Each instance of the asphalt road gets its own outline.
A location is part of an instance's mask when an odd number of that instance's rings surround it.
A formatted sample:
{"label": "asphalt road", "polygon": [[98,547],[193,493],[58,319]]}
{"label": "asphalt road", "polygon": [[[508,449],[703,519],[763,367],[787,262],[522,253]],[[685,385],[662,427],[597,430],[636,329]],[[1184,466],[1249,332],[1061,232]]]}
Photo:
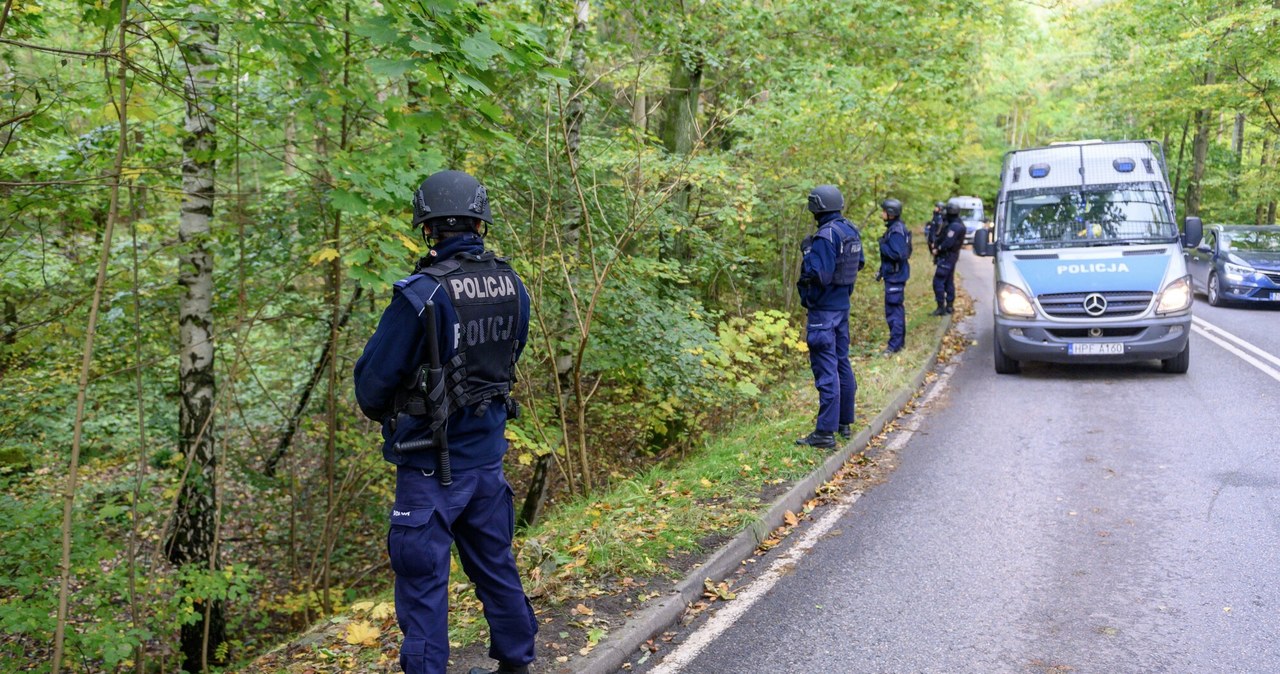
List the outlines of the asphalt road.
{"label": "asphalt road", "polygon": [[[1022,375],[996,376],[991,363],[991,263],[966,252],[959,268],[979,309],[968,325],[977,344],[963,356],[901,450],[891,479],[863,495],[750,609],[695,654],[687,648],[681,665],[659,664],[655,673],[887,672],[1206,673],[1280,672],[1280,381],[1237,354],[1280,371],[1263,353],[1280,359],[1280,311],[1216,308],[1197,301],[1195,313],[1204,323],[1193,332],[1191,369],[1187,375],[1163,374],[1157,362],[1128,366],[1024,365]],[[1233,342],[1234,353],[1203,334],[1213,327],[1249,341],[1257,350]]]}

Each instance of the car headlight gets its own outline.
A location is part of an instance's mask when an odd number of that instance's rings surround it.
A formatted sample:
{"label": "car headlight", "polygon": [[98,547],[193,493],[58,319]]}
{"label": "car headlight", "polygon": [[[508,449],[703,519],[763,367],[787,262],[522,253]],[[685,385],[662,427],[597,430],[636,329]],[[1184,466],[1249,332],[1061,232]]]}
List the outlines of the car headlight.
{"label": "car headlight", "polygon": [[1184,276],[1173,281],[1161,291],[1157,304],[1156,313],[1161,314],[1175,313],[1191,308],[1193,294],[1189,276]]}
{"label": "car headlight", "polygon": [[1230,263],[1224,263],[1224,268],[1225,276],[1230,280],[1237,281],[1243,281],[1245,277],[1255,274],[1255,270],[1249,267]]}
{"label": "car headlight", "polygon": [[999,312],[1004,315],[1027,318],[1034,318],[1035,314],[1034,305],[1026,293],[1016,286],[1003,282],[997,282],[997,298]]}

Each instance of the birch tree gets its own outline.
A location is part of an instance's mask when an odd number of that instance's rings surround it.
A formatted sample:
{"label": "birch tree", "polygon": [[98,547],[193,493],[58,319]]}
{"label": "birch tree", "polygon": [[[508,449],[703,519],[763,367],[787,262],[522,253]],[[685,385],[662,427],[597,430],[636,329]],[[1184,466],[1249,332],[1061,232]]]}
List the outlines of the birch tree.
{"label": "birch tree", "polygon": [[[218,27],[201,7],[192,5],[189,11],[200,19],[193,21],[182,49],[186,75],[184,89],[186,101],[185,132],[182,142],[182,198],[178,232],[181,246],[178,283],[184,289],[179,308],[179,380],[180,384],[179,447],[188,462],[172,530],[166,546],[169,561],[180,567],[216,570],[217,493],[216,488],[217,456],[213,423],[216,391],[214,372],[213,309],[213,261],[208,249],[213,214],[216,142],[213,109],[217,70]],[[224,640],[225,625],[220,602],[197,596],[194,605],[196,620],[181,627],[181,649],[187,671],[207,671],[211,650]]]}

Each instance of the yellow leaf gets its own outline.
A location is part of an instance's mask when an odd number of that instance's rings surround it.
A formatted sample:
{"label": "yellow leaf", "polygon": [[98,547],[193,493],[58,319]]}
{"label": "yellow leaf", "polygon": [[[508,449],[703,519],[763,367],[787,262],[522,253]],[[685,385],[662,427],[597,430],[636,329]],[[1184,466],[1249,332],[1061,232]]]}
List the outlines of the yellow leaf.
{"label": "yellow leaf", "polygon": [[394,615],[395,609],[394,604],[389,602],[384,602],[375,605],[370,613],[370,617],[376,620],[383,620]]}
{"label": "yellow leaf", "polygon": [[370,610],[374,607],[374,602],[370,601],[361,601],[363,602],[358,602],[351,605],[351,610],[357,612],[362,612]]}
{"label": "yellow leaf", "polygon": [[317,252],[310,256],[309,261],[313,266],[327,261],[337,259],[339,255],[338,251],[333,248],[326,248]]}
{"label": "yellow leaf", "polygon": [[403,245],[410,251],[416,254],[420,253],[422,249],[421,245],[399,231],[395,233]]}
{"label": "yellow leaf", "polygon": [[594,614],[594,611],[585,605],[585,604],[579,603],[571,612],[577,615],[583,615],[590,616]]}
{"label": "yellow leaf", "polygon": [[362,645],[371,646],[376,645],[381,631],[376,627],[365,621],[359,621],[348,624],[344,639],[348,643],[354,645]]}
{"label": "yellow leaf", "polygon": [[799,518],[792,511],[788,510],[784,515],[784,521],[790,526],[794,526],[798,524]]}
{"label": "yellow leaf", "polygon": [[708,488],[713,486],[712,482],[705,478],[701,478],[700,480],[700,484],[704,487],[708,487]]}

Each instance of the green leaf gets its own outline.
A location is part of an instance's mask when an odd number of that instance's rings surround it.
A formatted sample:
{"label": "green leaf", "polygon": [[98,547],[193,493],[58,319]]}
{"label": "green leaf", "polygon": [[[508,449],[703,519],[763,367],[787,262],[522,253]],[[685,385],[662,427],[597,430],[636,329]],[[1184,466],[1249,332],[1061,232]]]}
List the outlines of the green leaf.
{"label": "green leaf", "polygon": [[494,41],[486,30],[464,39],[460,46],[465,57],[478,68],[484,68],[495,55],[505,50]]}
{"label": "green leaf", "polygon": [[458,82],[474,90],[486,95],[492,94],[490,88],[477,79],[465,73],[454,70],[448,72],[450,72]]}
{"label": "green leaf", "polygon": [[330,199],[333,206],[346,213],[355,215],[362,214],[368,211],[368,205],[360,195],[344,190],[339,189],[330,193]]}
{"label": "green leaf", "polygon": [[413,38],[409,42],[409,47],[417,51],[427,54],[437,54],[446,51],[445,47],[437,43],[428,36],[421,36]]}
{"label": "green leaf", "polygon": [[418,59],[370,59],[367,63],[368,68],[372,74],[385,77],[392,79],[400,78],[407,72],[415,68],[418,63]]}
{"label": "green leaf", "polygon": [[382,45],[390,45],[400,39],[401,35],[394,18],[389,16],[380,16],[367,19],[364,23],[353,28],[352,32],[368,39],[375,44]]}
{"label": "green leaf", "polygon": [[496,105],[486,100],[476,104],[476,109],[486,116],[490,120],[496,123],[501,123],[503,120],[503,111]]}

